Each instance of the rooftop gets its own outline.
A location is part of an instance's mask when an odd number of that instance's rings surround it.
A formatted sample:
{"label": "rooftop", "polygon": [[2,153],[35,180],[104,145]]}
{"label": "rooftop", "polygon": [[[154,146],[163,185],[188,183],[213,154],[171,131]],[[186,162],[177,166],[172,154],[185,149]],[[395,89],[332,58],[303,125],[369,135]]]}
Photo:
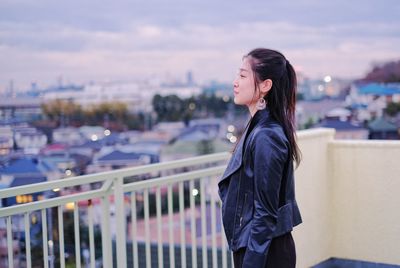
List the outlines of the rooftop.
{"label": "rooftop", "polygon": [[[54,193],[51,198],[13,206],[0,208],[1,231],[4,235],[0,239],[0,252],[7,252],[0,256],[0,267],[44,267],[52,265],[53,260],[68,265],[102,265],[106,267],[141,267],[154,265],[160,267],[179,267],[183,262],[188,267],[233,267],[220,222],[220,204],[217,192],[217,183],[231,154],[223,152],[178,160],[94,174],[0,190],[0,200],[45,191]],[[299,131],[298,139],[303,158],[299,168],[295,170],[296,196],[304,222],[292,231],[296,245],[297,267],[400,267],[400,255],[398,250],[400,214],[396,212],[400,203],[400,164],[400,141],[378,140],[334,140],[335,129],[319,128]],[[124,180],[142,174],[151,174],[152,179],[133,182]]]}

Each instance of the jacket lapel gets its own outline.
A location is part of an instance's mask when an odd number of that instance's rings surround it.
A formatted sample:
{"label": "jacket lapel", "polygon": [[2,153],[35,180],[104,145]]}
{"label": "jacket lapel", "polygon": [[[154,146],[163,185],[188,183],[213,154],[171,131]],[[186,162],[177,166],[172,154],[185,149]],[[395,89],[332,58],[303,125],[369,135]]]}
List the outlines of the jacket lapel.
{"label": "jacket lapel", "polygon": [[[235,151],[234,152],[219,182],[220,183],[226,179],[235,172],[239,169],[242,164],[243,158],[244,140],[247,134],[249,127],[247,127],[241,137]],[[270,115],[268,107],[265,109],[257,111],[253,119],[252,120],[254,121],[254,125],[253,130],[259,125],[266,123],[270,121],[270,119],[269,115]]]}
{"label": "jacket lapel", "polygon": [[244,133],[243,133],[235,150],[224,172],[224,173],[219,182],[221,182],[227,178],[231,175],[237,170],[239,169],[242,163],[243,154],[244,140],[246,136],[248,129],[247,127]]}

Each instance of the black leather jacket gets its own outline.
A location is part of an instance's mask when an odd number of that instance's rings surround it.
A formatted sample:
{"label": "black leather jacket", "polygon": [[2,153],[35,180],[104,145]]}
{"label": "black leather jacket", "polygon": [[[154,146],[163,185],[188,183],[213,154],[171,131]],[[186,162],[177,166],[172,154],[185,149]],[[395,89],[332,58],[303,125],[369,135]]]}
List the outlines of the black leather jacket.
{"label": "black leather jacket", "polygon": [[225,171],[218,184],[220,197],[222,201],[222,215],[224,228],[230,250],[235,251],[242,247],[247,247],[242,267],[265,267],[269,247],[273,238],[291,231],[293,227],[303,222],[295,198],[294,175],[293,162],[289,153],[289,142],[280,124],[271,118],[268,108],[257,111],[253,117],[250,126],[243,134],[229,162]]}

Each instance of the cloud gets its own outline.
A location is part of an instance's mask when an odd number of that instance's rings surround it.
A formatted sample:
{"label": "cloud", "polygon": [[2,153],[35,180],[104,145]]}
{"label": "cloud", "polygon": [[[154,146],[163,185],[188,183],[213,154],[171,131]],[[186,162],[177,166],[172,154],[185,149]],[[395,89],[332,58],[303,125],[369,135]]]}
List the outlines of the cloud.
{"label": "cloud", "polygon": [[[325,19],[327,10],[338,8],[332,4],[323,5],[316,1],[309,0],[294,4],[284,17],[279,10],[281,4],[275,3],[268,6],[269,13],[261,2],[251,3],[241,10],[234,6],[238,1],[227,4],[217,3],[213,12],[210,4],[193,3],[178,7],[153,1],[140,6],[135,2],[127,4],[103,6],[84,7],[77,9],[78,3],[71,2],[66,9],[66,15],[58,15],[50,12],[56,7],[54,3],[27,5],[33,11],[23,18],[16,7],[11,1],[1,4],[11,11],[6,15],[3,8],[0,14],[5,15],[0,23],[0,88],[5,86],[10,79],[14,79],[17,85],[29,85],[30,81],[50,83],[61,75],[73,81],[82,81],[108,79],[129,79],[167,73],[181,75],[191,69],[198,80],[216,79],[230,81],[240,63],[242,55],[255,47],[267,47],[281,50],[299,70],[312,77],[328,74],[347,77],[359,77],[368,69],[372,61],[398,58],[400,54],[400,29],[398,21],[393,21],[391,13],[399,7],[387,7],[389,20],[380,19],[371,11],[371,7],[360,6],[355,12],[370,14],[369,20],[358,18],[345,10],[338,15],[342,20],[338,20],[335,15]],[[154,6],[154,12],[147,13]],[[350,4],[343,3],[343,8]],[[199,11],[195,16],[194,9]]]}

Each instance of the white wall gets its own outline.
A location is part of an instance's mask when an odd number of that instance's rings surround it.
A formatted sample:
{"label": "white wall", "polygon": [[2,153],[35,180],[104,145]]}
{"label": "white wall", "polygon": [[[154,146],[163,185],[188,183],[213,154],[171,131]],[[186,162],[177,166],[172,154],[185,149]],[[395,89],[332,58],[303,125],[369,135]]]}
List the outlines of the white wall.
{"label": "white wall", "polygon": [[400,141],[338,141],[331,142],[330,147],[332,155],[332,166],[335,167],[332,171],[333,186],[332,219],[335,223],[332,230],[333,234],[333,241],[332,256],[393,264],[400,264]]}
{"label": "white wall", "polygon": [[300,210],[303,219],[303,223],[296,227],[293,232],[293,236],[295,241],[297,258],[297,267],[309,267],[329,258],[332,254],[331,250],[333,221],[331,208],[332,192],[332,181],[330,181],[328,174],[328,142],[334,139],[335,130],[327,129],[320,128],[320,129],[305,130],[298,132],[298,141],[300,149],[302,153],[302,162],[295,172],[296,192],[296,197]]}
{"label": "white wall", "polygon": [[356,140],[333,140],[335,131],[331,129],[312,129],[298,132],[299,144],[303,154],[303,161],[295,173],[296,179],[296,195],[303,219],[303,223],[295,228],[293,234],[295,241],[297,253],[297,267],[309,267],[332,257],[395,264],[400,264],[400,141]]}

